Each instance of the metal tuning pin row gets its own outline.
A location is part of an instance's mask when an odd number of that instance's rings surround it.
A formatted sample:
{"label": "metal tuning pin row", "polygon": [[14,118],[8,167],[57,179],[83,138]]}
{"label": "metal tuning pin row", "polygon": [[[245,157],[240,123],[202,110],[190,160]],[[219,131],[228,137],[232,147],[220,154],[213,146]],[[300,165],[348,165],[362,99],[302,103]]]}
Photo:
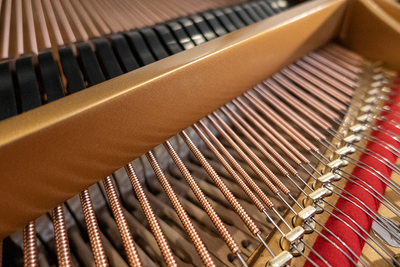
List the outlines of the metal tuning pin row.
{"label": "metal tuning pin row", "polygon": [[[357,265],[354,258],[364,266],[368,266],[357,254],[336,236],[314,218],[318,214],[326,211],[332,216],[344,223],[380,255],[391,266],[399,264],[396,258],[347,214],[333,206],[325,199],[333,194],[345,199],[362,210],[383,228],[390,233],[392,238],[399,239],[398,230],[386,220],[370,209],[360,199],[334,184],[343,178],[371,194],[375,199],[383,204],[397,216],[399,216],[398,208],[361,179],[341,170],[350,164],[367,169],[381,181],[399,194],[398,185],[381,174],[372,167],[350,157],[354,152],[358,151],[372,156],[397,173],[399,169],[383,156],[357,144],[363,139],[378,144],[398,157],[399,151],[389,144],[365,133],[371,129],[385,133],[396,141],[400,140],[396,134],[381,126],[373,126],[373,120],[379,120],[398,126],[397,122],[388,119],[384,116],[374,114],[378,112],[391,113],[400,116],[385,104],[390,103],[390,96],[395,96],[396,92],[388,89],[389,79],[379,66],[372,65],[369,69],[368,77],[372,77],[368,84],[358,84],[356,91],[350,91],[351,101],[342,96],[345,102],[340,104],[339,95],[330,107],[347,105],[348,112],[343,121],[334,115],[330,109],[324,114],[342,127],[337,132],[321,116],[314,113],[308,117],[334,137],[334,144],[318,136],[318,132],[307,132],[327,148],[328,155],[324,156],[317,151],[308,150],[323,166],[319,171],[314,168],[314,174],[309,173],[314,180],[311,185],[299,177],[304,186],[312,192],[307,194],[299,185],[298,187],[305,197],[300,205],[296,200],[295,202],[302,210],[293,216],[292,221],[294,228],[285,234],[280,230],[282,237],[280,241],[280,245],[283,251],[268,262],[266,266],[289,266],[294,256],[299,255],[306,244],[301,242],[304,235],[314,232],[322,236],[322,233],[315,228],[317,224],[344,245],[349,252],[346,252],[332,242],[353,264]],[[274,80],[270,79],[264,82],[267,87],[254,89],[273,105],[280,104],[268,90],[272,90],[292,104],[303,105],[284,91],[276,82],[277,81],[293,93],[300,95],[297,87],[280,74],[275,74]],[[299,66],[321,77],[326,75],[314,68],[318,65],[315,58],[325,54],[320,52],[304,58],[297,62],[298,66],[290,66],[281,73],[305,87],[305,81],[308,77]],[[336,215],[326,209],[328,205],[354,223],[361,230],[362,234]],[[322,103],[313,98],[312,100],[316,106],[326,108]],[[304,106],[300,106],[307,112],[313,112]],[[379,247],[380,251],[374,247],[372,243]],[[329,81],[329,77],[324,77],[325,81]],[[319,88],[323,88],[324,84],[319,84]],[[303,77],[296,77],[294,73],[298,74]],[[368,240],[363,236],[367,236],[371,240]],[[340,190],[342,194],[334,191]],[[320,259],[329,266],[325,260]],[[342,81],[347,81],[342,76]],[[331,83],[337,83],[333,79]],[[341,89],[337,85],[335,89]],[[357,203],[350,199],[355,199]],[[307,64],[311,63],[314,67]],[[336,94],[330,93],[331,96]],[[291,178],[291,182],[295,183]]]}

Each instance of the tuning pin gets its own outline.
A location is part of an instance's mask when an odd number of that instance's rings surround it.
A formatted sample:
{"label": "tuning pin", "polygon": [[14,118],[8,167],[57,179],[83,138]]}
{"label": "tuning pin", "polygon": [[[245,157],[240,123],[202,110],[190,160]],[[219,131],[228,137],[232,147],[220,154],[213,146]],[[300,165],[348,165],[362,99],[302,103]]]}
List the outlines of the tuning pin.
{"label": "tuning pin", "polygon": [[322,174],[330,172],[334,172],[334,171],[339,169],[348,165],[348,161],[343,159],[336,159],[332,161],[326,164],[326,165],[322,171]]}
{"label": "tuning pin", "polygon": [[337,159],[343,158],[345,156],[353,154],[355,152],[355,148],[353,146],[349,145],[350,146],[344,146],[334,151],[332,155],[330,156],[330,160],[333,161]]}
{"label": "tuning pin", "polygon": [[290,252],[286,251],[283,251],[280,253],[272,259],[267,262],[266,267],[286,267],[290,266],[293,256]]}
{"label": "tuning pin", "polygon": [[331,195],[333,191],[323,187],[314,191],[307,196],[307,198],[303,199],[303,203],[304,207],[312,206],[316,209],[316,213],[319,214],[323,212],[324,211],[323,206],[324,208],[324,203],[323,198]]}
{"label": "tuning pin", "polygon": [[296,215],[292,218],[292,223],[294,227],[295,227],[299,226],[303,228],[305,232],[305,234],[309,234],[313,232],[315,228],[315,222],[313,219],[317,211],[313,206],[307,206]]}
{"label": "tuning pin", "polygon": [[293,256],[297,256],[300,255],[300,251],[304,251],[305,247],[301,240],[303,237],[305,233],[305,231],[302,227],[298,226],[294,228],[288,233],[280,239],[280,245],[282,249],[282,250],[289,251]]}
{"label": "tuning pin", "polygon": [[338,173],[329,172],[319,177],[318,178],[313,184],[312,186],[314,190],[321,188],[325,188],[332,182],[336,182],[340,180],[341,179],[341,175]]}
{"label": "tuning pin", "polygon": [[370,114],[366,113],[357,117],[357,121],[361,124],[366,124],[370,122],[371,120],[372,122],[372,118],[368,115]]}

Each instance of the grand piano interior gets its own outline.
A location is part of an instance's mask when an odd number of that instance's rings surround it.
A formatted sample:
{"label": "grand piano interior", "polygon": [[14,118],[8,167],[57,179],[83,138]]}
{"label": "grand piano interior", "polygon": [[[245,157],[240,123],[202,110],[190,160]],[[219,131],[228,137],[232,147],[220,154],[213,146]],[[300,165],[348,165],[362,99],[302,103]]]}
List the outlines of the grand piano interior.
{"label": "grand piano interior", "polygon": [[400,138],[399,79],[396,72],[400,66],[400,4],[390,0],[320,0],[304,2],[281,0],[240,1],[236,0],[201,1],[121,0],[0,0],[0,234],[0,266],[355,266],[399,266],[400,228],[399,219],[400,169],[396,159],[400,154]]}

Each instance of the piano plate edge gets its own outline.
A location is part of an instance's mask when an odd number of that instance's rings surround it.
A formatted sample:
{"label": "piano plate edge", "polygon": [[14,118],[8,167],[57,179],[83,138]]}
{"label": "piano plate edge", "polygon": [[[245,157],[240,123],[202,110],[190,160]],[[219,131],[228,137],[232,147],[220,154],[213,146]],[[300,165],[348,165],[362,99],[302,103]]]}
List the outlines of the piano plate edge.
{"label": "piano plate edge", "polygon": [[205,44],[87,89],[83,91],[0,123],[0,167],[2,171],[0,193],[0,240],[16,230],[119,168],[179,132],[265,78],[310,51],[317,48],[338,35],[347,4],[345,0],[319,0],[306,3],[281,14]]}

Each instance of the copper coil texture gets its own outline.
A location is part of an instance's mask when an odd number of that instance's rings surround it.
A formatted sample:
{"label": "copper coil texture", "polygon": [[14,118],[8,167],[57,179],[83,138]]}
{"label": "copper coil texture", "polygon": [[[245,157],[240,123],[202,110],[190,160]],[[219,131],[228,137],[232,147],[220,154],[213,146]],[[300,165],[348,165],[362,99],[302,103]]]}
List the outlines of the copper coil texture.
{"label": "copper coil texture", "polygon": [[250,140],[252,144],[256,146],[258,150],[260,150],[263,154],[283,175],[287,175],[288,171],[280,164],[278,162],[269,152],[267,152],[263,146],[261,146],[259,142],[255,140],[255,139],[248,131],[244,129],[244,127],[240,124],[238,122],[232,115],[225,107],[220,108],[224,113],[225,116],[232,122],[234,126],[242,132],[246,138]]}
{"label": "copper coil texture", "polygon": [[320,50],[316,53],[318,54],[322,56],[323,56],[331,61],[344,67],[347,69],[351,70],[352,72],[357,73],[359,74],[363,72],[363,70],[362,68],[358,66],[345,61],[339,57],[334,56],[332,53],[332,51],[330,52],[326,49],[322,49],[324,50]]}
{"label": "copper coil texture", "polygon": [[[261,211],[266,208],[263,205],[260,201],[247,186],[232,167],[230,165],[219,152],[217,149],[200,130],[196,124],[192,126],[196,132],[214,154],[227,170],[239,185],[245,192],[253,202],[258,209],[260,211]],[[249,183],[251,186],[253,185]],[[256,193],[259,193],[256,191],[255,189]]]}
{"label": "copper coil texture", "polygon": [[79,194],[84,216],[90,242],[93,253],[95,263],[96,267],[107,267],[108,263],[101,240],[99,227],[97,221],[93,206],[90,195],[88,190],[84,190]]}
{"label": "copper coil texture", "polygon": [[159,165],[152,152],[150,151],[145,154],[148,160],[153,169],[172,204],[181,222],[189,236],[193,244],[205,266],[215,266],[215,265],[206,247],[201,239],[198,234],[189,217],[184,209],[175,193]]}
{"label": "copper coil texture", "polygon": [[124,246],[126,254],[128,259],[129,265],[137,267],[142,266],[140,260],[139,256],[135,247],[134,241],[122,210],[121,204],[120,203],[114,186],[112,180],[110,176],[108,176],[102,180],[111,206],[112,211],[118,227]]}
{"label": "copper coil texture", "polygon": [[313,94],[318,98],[325,102],[326,103],[331,107],[338,111],[342,110],[346,110],[346,106],[332,97],[325,93],[321,91],[310,83],[306,81],[301,77],[292,71],[286,68],[280,71],[287,77],[302,87],[307,91]]}
{"label": "copper coil texture", "polygon": [[320,127],[326,130],[332,127],[332,125],[322,118],[316,113],[312,110],[287,92],[274,81],[271,79],[269,79],[263,82],[268,87],[268,91],[269,89],[281,98],[285,100],[284,101],[291,105],[291,106],[296,108],[310,119],[317,123]]}
{"label": "copper coil texture", "polygon": [[125,169],[131,182],[139,201],[142,208],[158,245],[168,267],[169,266],[177,266],[174,256],[170,249],[169,245],[165,237],[149,202],[142,187],[134,169],[131,163],[130,163],[125,166]]}
{"label": "copper coil texture", "polygon": [[[248,183],[253,189],[263,202],[265,203],[267,207],[271,209],[274,205],[272,202],[259,187],[243,168],[219,141],[205,125],[202,121],[199,122],[202,128],[224,154],[241,175]],[[220,153],[217,150],[212,144],[200,130],[197,124],[194,124],[193,127],[199,135],[216,155]],[[257,200],[256,202],[253,201],[258,208],[263,208],[263,204],[259,205]]]}
{"label": "copper coil texture", "polygon": [[338,45],[332,43],[325,46],[325,50],[332,52],[335,51],[338,57],[345,61],[349,62],[349,63],[354,65],[359,66],[361,65],[363,61],[363,57],[349,50],[345,49],[344,49]]}
{"label": "copper coil texture", "polygon": [[341,92],[340,92],[333,88],[329,85],[322,81],[318,79],[317,79],[300,68],[295,65],[291,65],[287,68],[289,68],[293,71],[318,87],[337,99],[345,103],[347,102],[347,103],[351,101],[351,99],[349,96],[345,95]]}
{"label": "copper coil texture", "polygon": [[[224,128],[224,129],[228,131],[231,135],[241,146],[251,157],[257,164],[275,183],[285,194],[289,194],[291,192],[290,191],[276,176],[262,161],[252,150],[243,142],[225,122],[214,112],[213,115],[217,118],[219,122]],[[267,177],[266,179],[269,181]]]}
{"label": "copper coil texture", "polygon": [[204,168],[220,190],[236,212],[245,224],[249,231],[254,235],[260,234],[260,231],[253,221],[234,196],[209,163],[200,151],[186,133],[183,131],[179,134],[185,142],[189,148],[195,155]]}
{"label": "copper coil texture", "polygon": [[24,255],[24,267],[35,267],[39,266],[38,261],[37,247],[36,230],[36,225],[35,221],[31,221],[30,223],[23,228],[23,233]]}
{"label": "copper coil texture", "polygon": [[186,180],[193,192],[212,221],[215,226],[233,254],[239,251],[239,247],[238,246],[225,226],[218,215],[215,211],[202,191],[199,187],[194,179],[178,155],[173,148],[169,141],[162,143],[166,149],[171,157]]}
{"label": "copper coil texture", "polygon": [[296,85],[287,79],[286,77],[279,73],[278,73],[274,75],[273,74],[273,78],[288,90],[296,96],[296,97],[313,106],[317,109],[322,112],[328,117],[333,120],[335,119],[339,119],[340,118],[338,114],[321,103],[302,90]]}
{"label": "copper coil texture", "polygon": [[353,96],[355,91],[353,91],[349,86],[348,88],[345,84],[338,81],[325,74],[304,61],[299,60],[295,63],[300,66],[304,69],[316,76],[320,79],[330,84],[338,89],[342,92],[349,96]]}
{"label": "copper coil texture", "polygon": [[264,88],[258,87],[254,87],[255,92],[256,91],[266,100],[273,106],[276,108],[287,117],[289,118],[301,128],[314,138],[316,140],[326,139],[326,137],[313,126],[308,122],[284,104],[278,99],[270,93],[264,90],[261,90]]}
{"label": "copper coil texture", "polygon": [[300,162],[309,163],[309,160],[284,138],[270,125],[259,115],[252,109],[241,99],[237,98],[238,99],[232,101],[237,108],[264,134],[275,144],[291,158],[296,164],[300,164]]}
{"label": "copper coil texture", "polygon": [[316,52],[318,55],[322,56],[330,61],[339,65],[355,73],[359,74],[363,72],[362,68],[345,61],[342,59],[338,57],[336,57],[330,52],[325,49],[321,49]]}
{"label": "copper coil texture", "polygon": [[350,71],[339,65],[328,60],[324,57],[314,52],[310,52],[312,53],[307,54],[311,57],[323,63],[333,70],[344,75],[349,78],[353,80],[357,80],[358,79],[358,75]]}
{"label": "copper coil texture", "polygon": [[63,209],[64,208],[60,205],[53,209],[52,214],[56,244],[57,251],[58,265],[62,267],[68,267],[72,266],[68,236]]}
{"label": "copper coil texture", "polygon": [[[306,138],[290,124],[280,116],[270,107],[265,103],[255,96],[255,92],[250,92],[244,94],[249,100],[253,101],[252,103],[257,106],[257,108],[267,116],[280,128],[288,134],[294,139],[295,138],[296,142],[303,146],[304,143],[306,150],[311,150],[316,151],[319,149],[315,145]],[[321,139],[314,135],[313,135],[314,139],[319,140]]]}
{"label": "copper coil texture", "polygon": [[207,117],[212,124],[217,130],[230,144],[246,162],[254,171],[263,181],[274,194],[276,194],[279,192],[277,188],[274,185],[266,176],[256,165],[240,148],[229,136],[216,122],[213,117],[209,116]]}
{"label": "copper coil texture", "polygon": [[264,103],[255,97],[245,92],[244,96],[255,106],[270,119],[280,128],[284,131],[301,146],[306,150],[308,151],[312,149],[312,150],[316,150],[317,148],[311,144],[307,139],[307,141],[300,137],[300,134],[290,126],[284,123],[275,116],[271,109],[267,107]]}
{"label": "copper coil texture", "polygon": [[305,56],[301,59],[304,61],[323,71],[333,77],[343,82],[349,86],[352,87],[356,87],[357,85],[355,82],[344,75],[341,74],[335,71],[321,63],[314,59],[308,56]]}
{"label": "copper coil texture", "polygon": [[284,165],[293,175],[297,174],[297,170],[290,165],[275,149],[258,134],[256,130],[247,123],[235,110],[228,106],[226,106],[237,120],[259,141],[262,145],[268,149],[272,155],[280,161],[280,163]]}

